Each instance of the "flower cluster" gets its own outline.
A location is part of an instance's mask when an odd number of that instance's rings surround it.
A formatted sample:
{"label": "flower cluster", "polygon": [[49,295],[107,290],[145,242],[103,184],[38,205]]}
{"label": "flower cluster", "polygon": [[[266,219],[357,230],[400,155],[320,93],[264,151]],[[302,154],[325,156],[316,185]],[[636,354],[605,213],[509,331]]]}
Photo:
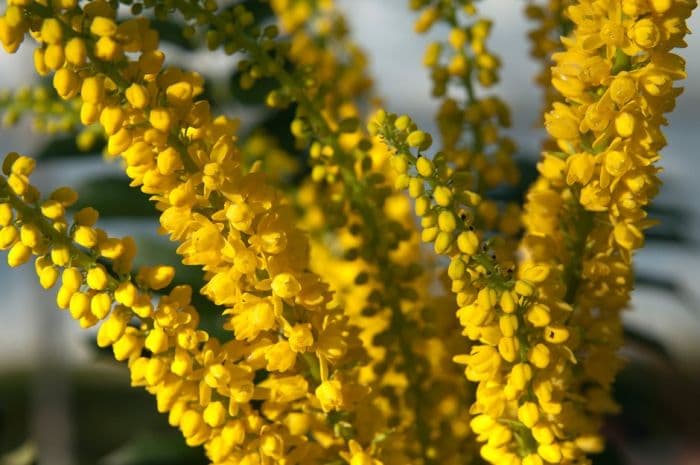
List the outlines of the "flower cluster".
{"label": "flower cluster", "polygon": [[398,184],[416,198],[416,213],[421,219],[424,240],[434,242],[436,252],[451,256],[449,272],[460,307],[457,313],[466,335],[475,342],[468,355],[456,356],[455,361],[466,365],[466,378],[479,383],[473,408],[472,429],[484,443],[480,453],[490,463],[577,463],[585,461],[585,453],[601,450],[600,415],[617,409],[608,391],[620,364],[615,354],[621,342],[620,310],[626,305],[632,284],[631,253],[643,244],[642,230],[650,225],[643,210],[659,186],[654,165],[664,141],[658,129],[678,92],[671,83],[684,76],[682,60],[668,51],[683,44],[685,22],[695,2],[652,3],[605,1],[583,2],[568,10],[575,29],[564,42],[566,51],[554,55],[553,85],[567,101],[554,104],[544,124],[561,152],[545,152],[539,167],[541,175],[530,190],[523,219],[526,233],[521,246],[524,258],[518,263],[514,278],[498,264],[497,235],[484,242],[485,250],[479,251],[483,239],[474,220],[480,197],[461,183],[460,171],[440,151],[430,160],[422,153],[431,146],[431,139],[405,116],[379,114],[370,128],[383,136],[395,152],[395,167],[402,177]]}
{"label": "flower cluster", "polygon": [[[159,410],[171,412],[171,423],[180,427],[190,445],[204,444],[213,462],[224,463],[262,455],[271,461],[294,449],[293,459],[307,464],[340,447],[336,440],[323,446],[306,438],[316,429],[321,436],[334,426],[315,419],[317,413],[351,409],[366,391],[352,380],[352,373],[335,370],[344,363],[346,354],[361,350],[341,311],[330,307],[330,292],[318,276],[308,271],[308,243],[294,223],[294,214],[275,189],[265,183],[263,172],[243,172],[234,134],[236,122],[211,115],[207,101],[195,99],[203,89],[200,75],[163,67],[164,54],[158,50],[157,34],[143,17],[117,22],[113,6],[96,0],[81,8],[71,4],[56,12],[39,3],[10,6],[6,16],[30,17],[10,28],[12,38],[33,24],[39,44],[35,62],[39,73],[53,73],[53,86],[62,98],[81,98],[80,118],[85,125],[99,122],[108,137],[107,152],[121,156],[133,184],[152,197],[161,213],[161,229],[181,244],[178,250],[185,264],[203,267],[207,283],[200,291],[223,308],[234,338],[231,342],[219,341],[196,329],[197,316],[187,319],[188,326],[173,314],[179,307],[177,301],[163,310],[164,333],[150,359],[139,356],[144,343],[134,334],[134,348],[127,355],[135,384],[144,385],[159,398]],[[155,364],[157,359],[164,376],[144,378],[145,363]],[[129,302],[133,302],[135,289],[128,288]],[[191,355],[192,350],[202,350],[200,357]],[[261,410],[250,407],[263,401]],[[241,441],[252,434],[258,439]]]}

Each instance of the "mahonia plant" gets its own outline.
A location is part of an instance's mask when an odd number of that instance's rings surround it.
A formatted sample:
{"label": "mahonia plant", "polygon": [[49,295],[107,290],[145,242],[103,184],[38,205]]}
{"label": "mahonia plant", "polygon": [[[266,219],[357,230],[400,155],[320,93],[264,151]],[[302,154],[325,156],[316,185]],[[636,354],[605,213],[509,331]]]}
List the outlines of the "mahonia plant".
{"label": "mahonia plant", "polygon": [[[429,44],[423,59],[432,79],[432,95],[439,100],[435,140],[409,117],[377,108],[365,55],[349,34],[346,20],[331,0],[269,0],[273,20],[257,17],[250,3],[206,0],[10,0],[0,20],[0,41],[7,54],[33,45],[34,68],[44,84],[0,95],[6,125],[29,114],[37,130],[77,134],[76,146],[86,151],[104,139],[106,158],[117,159],[131,183],[151,200],[159,214],[159,231],[174,241],[183,264],[201,269],[205,281],[199,289],[177,283],[174,266],[133,266],[138,254],[133,237],[115,238],[96,226],[99,213],[89,206],[76,210],[77,192],[65,186],[44,197],[30,182],[36,159],[13,152],[5,155],[0,178],[0,246],[13,268],[34,258],[39,284],[48,290],[60,282],[55,302],[85,329],[98,325],[97,344],[128,365],[132,385],[144,387],[190,446],[202,446],[212,464],[332,464],[369,465],[490,463],[500,465],[585,464],[605,446],[600,431],[604,415],[618,411],[610,390],[621,362],[617,353],[623,341],[621,316],[633,286],[632,258],[652,223],[645,211],[659,188],[659,152],[666,143],[661,128],[680,91],[673,83],[685,77],[684,61],[672,51],[682,46],[694,0],[573,0],[527,1],[526,16],[538,22],[531,34],[533,56],[543,62],[537,81],[544,90],[546,140],[535,179],[522,205],[504,201],[498,190],[519,183],[515,142],[502,133],[510,124],[509,108],[491,89],[499,78],[500,59],[486,47],[493,21],[480,15],[477,0],[410,0],[418,34],[442,24],[447,36]],[[292,114],[287,139],[280,139],[263,129],[239,136],[240,120],[218,113],[202,74],[170,64],[161,48],[156,21],[176,21],[187,41],[212,51],[220,49],[236,63],[237,86],[245,91],[265,83],[267,107]],[[211,302],[224,327],[215,333],[206,329],[192,296],[195,291]],[[255,116],[242,115],[247,126],[256,125]]]}

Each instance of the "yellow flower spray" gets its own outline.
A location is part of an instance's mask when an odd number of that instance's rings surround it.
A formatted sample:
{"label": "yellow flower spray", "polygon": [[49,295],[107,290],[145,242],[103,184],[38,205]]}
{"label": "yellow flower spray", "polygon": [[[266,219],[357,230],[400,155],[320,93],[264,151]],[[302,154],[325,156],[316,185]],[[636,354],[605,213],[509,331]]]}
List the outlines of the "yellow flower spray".
{"label": "yellow flower spray", "polygon": [[[9,266],[20,266],[34,256],[40,284],[48,289],[61,279],[56,302],[85,328],[101,323],[96,340],[129,366],[132,384],[146,388],[191,446],[203,445],[212,464],[324,464],[346,462],[352,465],[470,463],[478,452],[488,463],[522,465],[589,463],[586,454],[602,450],[601,415],[617,410],[609,391],[620,364],[616,352],[622,341],[621,314],[632,287],[631,259],[650,223],[644,210],[659,187],[656,163],[665,141],[659,129],[679,92],[672,83],[685,77],[683,61],[670,51],[682,45],[694,0],[583,0],[528,7],[528,15],[541,23],[532,35],[535,55],[547,59],[556,47],[551,31],[562,33],[562,51],[552,54],[551,80],[540,78],[551,106],[544,119],[553,147],[547,145],[523,208],[492,199],[492,188],[517,182],[513,142],[498,132],[509,124],[508,107],[496,97],[480,95],[498,80],[499,59],[485,47],[491,23],[477,15],[476,1],[411,1],[411,7],[421,12],[414,28],[421,33],[440,21],[449,26],[447,41],[431,43],[423,59],[433,78],[433,94],[442,99],[437,117],[441,149],[428,157],[433,139],[409,118],[379,110],[362,125],[371,89],[364,55],[349,37],[344,19],[329,0],[274,0],[269,3],[280,24],[261,27],[242,3],[225,9],[212,0],[132,3],[130,18],[118,16],[118,2],[12,0],[0,20],[0,41],[7,52],[16,52],[29,33],[38,44],[33,56],[37,74],[51,78],[55,98],[45,89],[0,99],[10,124],[25,111],[35,112],[39,129],[64,131],[83,124],[78,146],[88,149],[100,131],[107,139],[106,154],[120,159],[132,185],[148,195],[159,211],[160,231],[176,241],[183,264],[202,268],[206,282],[198,291],[219,307],[229,338],[220,340],[201,329],[190,286],[172,285],[174,269],[165,265],[131,269],[137,253],[132,238],[116,239],[95,226],[99,213],[88,207],[67,216],[78,195],[63,187],[44,200],[28,180],[36,162],[13,152],[7,155],[0,180],[0,249],[7,250]],[[204,77],[166,64],[157,33],[144,13],[163,20],[176,13],[184,19],[183,36],[202,37],[209,49],[244,55],[238,63],[239,87],[249,90],[262,78],[275,81],[264,102],[276,110],[294,105],[293,146],[282,149],[260,132],[239,143],[237,120],[215,115],[203,94]],[[307,151],[311,173],[293,199],[275,187],[285,172],[298,172],[283,149]],[[455,304],[438,286],[444,270]],[[450,266],[419,245],[426,241]],[[447,95],[454,84],[464,96]]]}

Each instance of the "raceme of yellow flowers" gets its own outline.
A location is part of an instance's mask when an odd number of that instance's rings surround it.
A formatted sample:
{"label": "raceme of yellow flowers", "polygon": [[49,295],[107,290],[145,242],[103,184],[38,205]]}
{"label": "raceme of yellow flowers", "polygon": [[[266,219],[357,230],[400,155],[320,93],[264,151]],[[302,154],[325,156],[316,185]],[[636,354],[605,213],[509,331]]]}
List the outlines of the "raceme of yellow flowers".
{"label": "raceme of yellow flowers", "polygon": [[[218,339],[201,328],[189,285],[174,285],[174,268],[160,265],[132,268],[137,252],[133,238],[116,239],[97,227],[98,212],[90,207],[75,211],[76,192],[62,187],[44,198],[29,180],[36,161],[13,152],[5,157],[0,178],[0,244],[13,268],[33,258],[41,287],[50,288],[61,282],[55,301],[86,329],[99,324],[97,343],[128,364],[133,386],[143,386],[190,446],[202,446],[213,464],[464,464],[482,460],[499,465],[584,464],[604,447],[600,431],[604,415],[618,410],[609,390],[620,367],[621,317],[633,285],[632,258],[651,223],[644,210],[658,190],[659,152],[666,142],[660,129],[680,92],[673,83],[685,77],[683,60],[671,51],[682,46],[694,0],[596,0],[527,2],[527,15],[539,23],[531,34],[533,55],[546,63],[539,80],[547,96],[544,125],[550,137],[523,206],[503,202],[495,190],[518,182],[514,142],[499,131],[509,125],[509,107],[490,90],[498,80],[499,60],[486,46],[492,23],[478,12],[478,1],[412,0],[419,34],[438,24],[447,30],[446,38],[429,44],[424,57],[438,103],[439,146],[407,116],[376,109],[364,55],[349,35],[345,20],[330,0],[270,0],[278,24],[263,26],[243,4],[219,5],[216,1],[10,0],[0,22],[0,41],[8,54],[33,41],[36,73],[50,78],[52,86],[0,97],[7,124],[34,112],[36,130],[69,132],[82,125],[77,145],[87,150],[99,136],[106,138],[106,155],[119,158],[129,180],[153,201],[160,215],[160,231],[176,242],[183,264],[202,268],[206,283],[198,291],[219,308],[228,338]],[[180,20],[185,36],[236,57],[241,89],[250,88],[263,77],[275,83],[265,102],[274,109],[293,108],[293,147],[281,147],[264,132],[238,138],[239,121],[213,112],[213,103],[203,98],[204,76],[169,65],[149,18]],[[295,186],[283,185],[281,172],[300,172],[291,150],[308,152],[309,177]]]}

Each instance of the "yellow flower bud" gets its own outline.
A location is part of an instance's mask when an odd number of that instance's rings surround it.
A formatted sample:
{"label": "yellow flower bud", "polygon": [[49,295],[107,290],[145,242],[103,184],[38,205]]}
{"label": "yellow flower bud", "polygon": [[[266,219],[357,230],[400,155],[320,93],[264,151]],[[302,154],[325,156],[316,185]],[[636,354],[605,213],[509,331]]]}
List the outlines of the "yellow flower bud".
{"label": "yellow flower bud", "polygon": [[51,251],[51,258],[54,264],[58,266],[66,266],[70,262],[71,256],[70,249],[67,245],[63,244],[55,244]]}
{"label": "yellow flower bud", "polygon": [[412,147],[417,147],[420,151],[427,150],[431,146],[432,142],[432,137],[428,134],[419,130],[417,130],[410,133],[407,138],[407,143]]}
{"label": "yellow flower bud", "polygon": [[416,198],[415,207],[415,211],[416,215],[421,216],[425,216],[429,212],[430,208],[430,201],[428,197],[424,196],[419,196],[421,197]]}
{"label": "yellow flower bud", "polygon": [[12,246],[19,238],[19,232],[14,225],[8,225],[0,229],[0,249],[4,250]]}
{"label": "yellow flower bud", "polygon": [[170,111],[166,108],[155,108],[150,111],[149,116],[149,122],[154,128],[166,133],[169,132],[172,122]]}
{"label": "yellow flower bud", "polygon": [[65,60],[70,64],[77,67],[83,66],[85,64],[87,57],[87,52],[84,40],[77,37],[72,38],[66,43],[64,52],[65,56]]}
{"label": "yellow flower bud", "polygon": [[88,270],[86,280],[87,284],[91,289],[98,290],[105,290],[109,282],[109,277],[105,269],[102,265],[98,265]]}
{"label": "yellow flower bud", "polygon": [[69,99],[75,97],[79,92],[81,84],[80,79],[75,72],[67,68],[60,68],[55,74],[53,80],[53,85],[60,97],[64,99]]}
{"label": "yellow flower bud", "polygon": [[644,237],[642,232],[634,225],[630,223],[617,223],[613,230],[613,236],[617,244],[627,250],[634,250],[640,248],[644,242]]}
{"label": "yellow flower bud", "polygon": [[438,185],[440,186],[436,186],[433,192],[433,197],[438,206],[446,207],[450,206],[452,199],[452,192],[450,188],[446,186]]}
{"label": "yellow flower bud", "polygon": [[451,46],[456,50],[461,50],[464,46],[467,40],[467,34],[465,30],[461,28],[452,28],[449,34],[448,39]]}
{"label": "yellow flower bud", "polygon": [[138,296],[138,291],[136,287],[130,282],[124,282],[118,286],[114,293],[115,300],[119,303],[127,307],[132,307],[135,301]]}
{"label": "yellow flower bud", "polygon": [[424,228],[421,232],[421,240],[424,242],[430,242],[434,241],[439,233],[439,229],[436,227],[426,227],[428,228]]}
{"label": "yellow flower bud", "polygon": [[65,209],[63,205],[59,202],[55,200],[50,199],[41,204],[41,211],[44,216],[52,220],[58,220],[62,219],[65,213]]}
{"label": "yellow flower bud", "polygon": [[[424,180],[416,177],[417,178],[410,178],[408,187],[409,195],[414,198],[416,198],[424,194],[425,188],[424,184]],[[422,158],[418,160],[420,161],[422,159]]]}
{"label": "yellow flower bud", "polygon": [[31,248],[27,246],[21,242],[17,242],[11,247],[7,257],[8,265],[11,267],[17,267],[22,265],[28,261],[31,256],[32,252]]}
{"label": "yellow flower bud", "polygon": [[504,315],[499,318],[499,327],[503,335],[507,337],[513,337],[518,327],[518,320],[516,316],[511,314],[512,315]]}
{"label": "yellow flower bud", "polygon": [[543,463],[542,459],[539,455],[535,454],[530,454],[523,458],[522,463],[521,465],[543,465]]}
{"label": "yellow flower bud", "polygon": [[169,344],[169,339],[167,334],[160,328],[156,327],[149,331],[149,333],[145,340],[145,347],[153,353],[158,354],[164,352],[168,350]]}
{"label": "yellow flower bud", "polygon": [[8,225],[12,222],[13,218],[13,211],[9,203],[0,203],[0,227],[4,227]]}
{"label": "yellow flower bud", "polygon": [[100,113],[101,108],[99,104],[95,104],[87,102],[83,102],[80,109],[80,120],[83,125],[87,126],[92,124],[98,121]]}
{"label": "yellow flower bud", "polygon": [[104,292],[102,293],[98,293],[93,295],[90,302],[90,311],[96,318],[101,320],[107,316],[111,310],[112,300],[111,296],[108,293]]}
{"label": "yellow flower bud", "polygon": [[649,2],[651,7],[655,13],[659,14],[664,13],[670,9],[673,3],[673,0],[650,0]]}
{"label": "yellow flower bud", "polygon": [[149,268],[146,277],[147,284],[151,289],[158,290],[165,288],[172,282],[175,274],[175,269],[171,266],[164,266],[156,266]]}
{"label": "yellow flower bud", "polygon": [[425,9],[421,14],[414,24],[414,28],[415,32],[419,33],[423,33],[429,30],[438,18],[439,16],[439,12],[437,8],[432,6]]}
{"label": "yellow flower bud", "polygon": [[435,239],[434,248],[436,253],[441,254],[448,252],[452,244],[453,239],[451,233],[443,232],[445,231],[440,231]]}
{"label": "yellow flower bud", "polygon": [[561,463],[562,456],[561,451],[559,444],[553,443],[554,444],[540,445],[537,450],[538,454],[548,463],[557,464]]}
{"label": "yellow flower bud", "polygon": [[204,422],[208,425],[212,427],[217,427],[221,426],[224,422],[226,418],[227,413],[226,409],[221,402],[215,401],[208,404],[203,412],[203,416]]}
{"label": "yellow flower bud", "polygon": [[519,346],[518,342],[515,338],[511,337],[502,337],[499,341],[498,345],[498,349],[499,353],[503,358],[506,362],[512,362],[516,359],[517,355],[518,346]]}
{"label": "yellow flower bud", "polygon": [[569,330],[562,326],[547,326],[544,330],[544,336],[546,341],[555,344],[559,344],[567,341],[569,337]]}
{"label": "yellow flower bud", "polygon": [[434,171],[434,167],[432,161],[422,156],[417,158],[416,164],[416,168],[419,175],[423,177],[427,178],[431,177]]}
{"label": "yellow flower bud", "polygon": [[45,289],[48,289],[54,286],[58,278],[59,274],[57,268],[53,266],[45,266],[38,272],[40,285]]}
{"label": "yellow flower bud", "polygon": [[94,53],[95,57],[103,61],[115,61],[121,54],[122,50],[118,43],[111,38],[106,36],[102,36],[95,44]]}
{"label": "yellow flower bud", "polygon": [[167,87],[166,92],[166,97],[169,103],[176,106],[181,105],[185,105],[191,102],[193,95],[193,91],[192,84],[185,81],[181,81],[171,85]]}
{"label": "yellow flower bud", "polygon": [[100,115],[100,122],[108,136],[114,134],[123,126],[125,117],[123,109],[117,105],[105,106]]}
{"label": "yellow flower bud", "polygon": [[455,215],[450,211],[444,210],[438,216],[438,225],[441,231],[445,232],[450,233],[455,230],[457,226],[456,221]]}
{"label": "yellow flower bud", "polygon": [[148,105],[149,99],[148,93],[147,89],[143,86],[136,83],[132,83],[126,90],[125,95],[130,105],[136,109],[144,109]]}
{"label": "yellow flower bud", "polygon": [[20,239],[22,243],[29,247],[33,249],[40,245],[43,240],[43,236],[39,228],[36,224],[32,223],[27,223],[21,226],[20,233]]}
{"label": "yellow flower bud", "polygon": [[72,317],[77,320],[89,312],[90,308],[90,299],[88,295],[82,292],[74,292],[70,299],[69,306],[69,310]]}
{"label": "yellow flower bud", "polygon": [[105,90],[104,85],[104,78],[100,77],[89,76],[83,80],[81,90],[81,97],[84,102],[93,103],[100,103],[104,98],[104,94]]}
{"label": "yellow flower bud", "polygon": [[99,240],[98,247],[100,254],[106,258],[111,259],[115,259],[120,257],[124,252],[124,245],[122,241],[118,239],[114,238],[108,238],[100,241]]}
{"label": "yellow flower bud", "polygon": [[543,344],[539,343],[529,350],[528,359],[534,366],[541,369],[545,368],[549,365],[550,359],[550,352],[548,348]]}
{"label": "yellow flower bud", "polygon": [[45,59],[45,51],[40,48],[35,48],[33,55],[33,63],[38,75],[45,76],[49,73],[49,69],[46,64]]}
{"label": "yellow flower bud", "polygon": [[65,56],[63,47],[59,44],[54,44],[47,47],[44,53],[44,62],[47,68],[53,70],[57,70],[63,66],[65,61]]}
{"label": "yellow flower bud", "polygon": [[534,286],[530,282],[523,280],[516,281],[514,289],[517,294],[526,297],[533,295],[535,290]]}
{"label": "yellow flower bud", "polygon": [[142,348],[142,341],[134,328],[127,328],[123,335],[113,344],[113,350],[114,356],[117,361],[123,361],[128,359],[132,356],[138,354]]}
{"label": "yellow flower bud", "polygon": [[629,113],[625,112],[621,112],[615,119],[615,128],[618,134],[622,137],[629,137],[633,134],[635,126],[635,117]]}
{"label": "yellow flower bud", "polygon": [[94,17],[90,26],[90,32],[94,35],[102,37],[111,37],[115,35],[117,31],[117,26],[115,22],[110,18],[100,16]]}
{"label": "yellow flower bud", "polygon": [[468,256],[472,256],[478,251],[479,245],[479,239],[476,233],[473,231],[467,230],[469,231],[463,231],[458,235],[457,240],[457,244],[459,251]]}
{"label": "yellow flower bud", "polygon": [[432,42],[427,46],[423,59],[423,65],[430,68],[434,66],[438,63],[442,49],[441,43],[437,42]]}
{"label": "yellow flower bud", "polygon": [[516,308],[516,301],[514,296],[512,292],[508,291],[503,291],[500,298],[500,306],[502,310],[506,313],[513,313]]}
{"label": "yellow flower bud", "polygon": [[535,327],[544,327],[548,325],[551,321],[549,308],[542,304],[533,304],[527,312],[526,315],[527,320]]}
{"label": "yellow flower bud", "polygon": [[61,21],[55,18],[48,18],[42,22],[40,33],[42,41],[48,44],[57,44],[61,42],[63,35],[62,25]]}
{"label": "yellow flower bud", "polygon": [[395,120],[394,124],[395,128],[401,131],[405,131],[406,130],[413,124],[411,119],[409,116],[405,115],[401,115]]}
{"label": "yellow flower bud", "polygon": [[517,413],[518,418],[523,424],[529,428],[531,428],[538,422],[539,418],[539,410],[536,403],[532,402],[526,402],[520,406]]}
{"label": "yellow flower bud", "polygon": [[523,389],[532,378],[532,370],[530,366],[526,363],[520,363],[512,367],[510,375],[510,381],[515,387],[519,389]]}
{"label": "yellow flower bud", "polygon": [[74,231],[73,237],[76,243],[84,247],[88,248],[92,248],[96,246],[98,241],[98,237],[97,233],[93,228],[86,226],[77,226]]}
{"label": "yellow flower bud", "polygon": [[463,260],[456,257],[452,259],[448,268],[448,276],[453,280],[458,280],[464,277],[466,272],[466,266]]}
{"label": "yellow flower bud", "polygon": [[64,268],[62,275],[62,286],[72,290],[76,291],[81,287],[82,283],[82,274],[78,268],[70,267],[72,268]]}

